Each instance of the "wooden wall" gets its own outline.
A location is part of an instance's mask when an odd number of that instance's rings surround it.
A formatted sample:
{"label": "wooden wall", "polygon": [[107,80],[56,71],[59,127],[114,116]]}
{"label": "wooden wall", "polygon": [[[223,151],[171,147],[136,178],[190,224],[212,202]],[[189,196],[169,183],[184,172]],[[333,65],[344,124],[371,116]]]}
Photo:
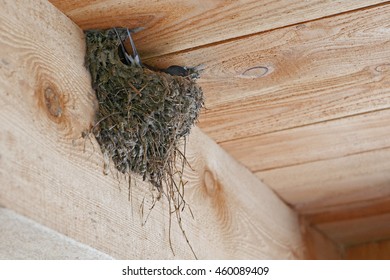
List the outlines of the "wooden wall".
{"label": "wooden wall", "polygon": [[82,28],[104,28],[113,24],[133,27],[144,26],[146,30],[135,35],[136,43],[147,62],[164,68],[172,64],[187,65],[205,64],[206,68],[200,81],[205,91],[207,108],[202,115],[199,126],[229,153],[246,166],[307,220],[307,224],[337,243],[349,245],[390,236],[389,224],[390,174],[390,20],[390,5],[388,1],[254,1],[248,0],[236,2],[212,1],[167,1],[162,4],[158,1],[127,1],[107,0],[78,2],[51,0],[54,4]]}
{"label": "wooden wall", "polygon": [[346,250],[345,259],[359,260],[390,260],[390,240],[383,240],[381,241],[375,241],[357,245],[349,247]]}
{"label": "wooden wall", "polygon": [[95,260],[106,259],[112,259],[111,257],[90,247],[69,238],[24,217],[8,209],[0,208],[0,260],[5,260],[10,259],[14,260],[29,259],[29,260],[40,259],[68,260],[81,259]]}
{"label": "wooden wall", "polygon": [[[145,62],[157,66],[205,64],[205,71],[199,81],[205,91],[207,108],[202,115],[199,126],[208,136],[196,131],[193,143],[201,143],[209,136],[266,184],[255,182],[250,173],[208,140],[205,151],[219,150],[216,159],[229,159],[225,165],[205,154],[197,174],[190,177],[215,182],[234,171],[245,174],[244,185],[232,178],[222,185],[228,190],[229,204],[208,196],[208,209],[218,209],[222,205],[240,209],[260,226],[275,205],[283,205],[264,185],[271,187],[282,200],[300,214],[312,249],[327,243],[335,246],[327,255],[336,257],[340,249],[390,237],[390,129],[390,36],[389,1],[370,0],[324,1],[265,0],[261,1],[181,1],[51,0],[52,4],[69,17],[74,24],[45,1],[38,1],[35,8],[20,2],[5,1],[0,33],[2,58],[2,116],[3,122],[0,142],[4,150],[15,145],[18,149],[2,156],[2,174],[8,174],[10,170],[19,170],[21,181],[40,183],[44,186],[58,186],[48,193],[61,193],[65,182],[76,189],[65,195],[74,198],[78,190],[74,184],[93,182],[101,190],[114,185],[114,181],[96,174],[102,157],[87,144],[94,166],[82,156],[80,132],[90,124],[95,105],[87,74],[82,66],[83,47],[81,29],[122,26],[147,28],[135,35],[135,41]],[[281,246],[273,257],[297,257],[296,250],[301,247],[301,241],[296,234],[297,218],[288,208],[281,206],[280,225],[292,227],[293,236],[291,244]],[[253,237],[258,244],[265,244],[266,237],[254,229],[241,256],[266,257],[273,251],[264,248],[256,250],[249,245]],[[224,236],[225,228],[231,241],[237,235],[235,221],[240,221],[221,214],[236,212],[217,210],[213,221],[234,221],[231,226],[222,225],[214,236]],[[22,189],[13,196],[1,194],[0,203],[11,205],[25,196],[23,184],[4,175],[11,191]],[[213,256],[201,251],[200,257],[229,257],[239,244],[227,240]],[[102,237],[88,237],[60,225],[51,225],[62,232],[66,231],[107,249],[113,246],[97,240]],[[33,196],[43,191],[35,189],[21,201],[32,200],[37,205],[46,199]],[[44,223],[50,223],[43,217],[50,207],[45,206],[33,216]],[[194,188],[193,204],[204,205],[203,196]],[[56,178],[57,171],[63,174],[66,169],[78,178],[68,181],[64,175]],[[69,162],[65,169],[53,164],[52,157]],[[30,216],[29,203],[14,207]],[[113,187],[104,197],[127,197],[124,193],[118,195]],[[95,189],[90,186],[81,197],[88,201]],[[165,243],[159,245],[161,256],[170,256]],[[285,244],[288,234],[281,229],[280,244]],[[55,104],[48,107],[45,96],[53,96]],[[185,243],[179,256],[190,257]],[[39,152],[38,146],[45,146],[45,153],[53,154],[46,157]],[[29,19],[22,26],[18,23],[23,14]],[[136,227],[137,240],[141,239],[143,229]],[[145,257],[155,252],[149,247],[141,256]],[[15,98],[14,91],[28,93],[26,98],[20,94]],[[118,212],[106,209],[107,218]],[[214,167],[209,175],[207,166],[211,161]],[[237,187],[243,196],[236,202]],[[64,104],[66,110],[58,117],[58,111]],[[262,209],[264,197],[271,197]],[[197,232],[195,222],[189,232]],[[280,230],[275,228],[264,231],[274,233]],[[81,203],[83,211],[91,205]],[[116,256],[129,256],[118,251]],[[34,167],[34,163],[42,161],[42,165]],[[204,151],[194,144],[193,149]],[[166,234],[161,226],[161,237]],[[120,184],[120,192],[126,188]]]}
{"label": "wooden wall", "polygon": [[84,65],[85,46],[84,37],[81,29],[46,0],[32,2],[7,0],[0,3],[0,204],[80,242],[106,253],[114,258],[133,259],[181,259],[194,258],[189,243],[198,258],[207,259],[283,259],[304,258],[305,251],[297,215],[255,176],[197,128],[192,133],[188,140],[187,155],[192,168],[186,172],[188,183],[185,190],[187,206],[181,214],[183,228],[186,233],[187,241],[174,216],[171,224],[168,204],[164,197],[153,206],[153,193],[150,186],[134,175],[129,189],[128,178],[112,170],[106,177],[103,173],[103,158],[95,139],[82,138],[82,134],[93,123],[96,99],[91,87],[90,76]]}
{"label": "wooden wall", "polygon": [[[317,19],[288,26],[283,25],[279,28],[178,53],[152,58],[150,62],[162,66],[173,64],[206,64],[206,69],[201,82],[206,93],[208,110],[201,116],[200,127],[227,151],[246,166],[265,183],[276,191],[281,198],[333,239],[340,240],[339,236],[344,228],[342,224],[349,217],[354,218],[362,214],[361,209],[365,209],[364,219],[378,227],[383,227],[383,220],[377,223],[384,212],[389,213],[388,202],[390,198],[390,84],[389,76],[390,56],[390,23],[389,19],[390,5],[384,4],[322,17]],[[349,236],[359,242],[364,241],[361,234],[356,231],[357,237]],[[390,235],[389,229],[381,229],[380,234]],[[349,221],[358,229],[360,222]],[[390,220],[386,215],[384,224],[390,224]],[[346,3],[363,3],[359,1],[342,1]],[[366,235],[366,241],[371,240],[372,235]],[[336,225],[327,223],[340,222]]]}

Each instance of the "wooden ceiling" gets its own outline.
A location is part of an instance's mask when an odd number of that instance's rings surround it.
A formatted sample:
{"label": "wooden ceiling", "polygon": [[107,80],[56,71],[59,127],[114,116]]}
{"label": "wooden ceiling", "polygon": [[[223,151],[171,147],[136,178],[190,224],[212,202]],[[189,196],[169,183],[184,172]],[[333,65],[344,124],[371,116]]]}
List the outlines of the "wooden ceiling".
{"label": "wooden ceiling", "polygon": [[144,26],[145,30],[135,35],[136,44],[143,58],[151,65],[166,67],[173,64],[190,66],[204,64],[205,68],[200,82],[206,95],[206,109],[201,116],[199,127],[270,187],[287,203],[305,217],[308,222],[334,241],[349,245],[390,238],[390,1],[368,0],[350,0],[342,1],[322,0],[300,1],[287,0],[195,1],[188,0],[152,1],[86,0],[50,1],[83,29],[123,26],[133,27]]}

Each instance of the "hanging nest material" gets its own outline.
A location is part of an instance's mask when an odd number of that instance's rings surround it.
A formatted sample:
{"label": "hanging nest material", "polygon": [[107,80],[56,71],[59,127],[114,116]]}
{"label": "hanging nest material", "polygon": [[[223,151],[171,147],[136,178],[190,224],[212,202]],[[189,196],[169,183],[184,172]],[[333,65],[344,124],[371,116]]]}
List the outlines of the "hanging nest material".
{"label": "hanging nest material", "polygon": [[148,68],[126,63],[121,43],[126,37],[126,29],[117,28],[115,29],[86,31],[87,52],[86,57],[86,63],[91,73],[93,86],[96,92],[99,106],[96,122],[92,130],[106,158],[111,158],[117,170],[126,174],[133,172],[141,175],[144,180],[149,180],[161,193],[164,182],[172,186],[174,174],[178,171],[174,164],[178,156],[185,161],[185,156],[179,149],[183,141],[198,118],[200,110],[203,106],[203,94],[201,88],[194,82],[197,76],[195,72],[185,77],[172,75],[159,71],[153,71]]}

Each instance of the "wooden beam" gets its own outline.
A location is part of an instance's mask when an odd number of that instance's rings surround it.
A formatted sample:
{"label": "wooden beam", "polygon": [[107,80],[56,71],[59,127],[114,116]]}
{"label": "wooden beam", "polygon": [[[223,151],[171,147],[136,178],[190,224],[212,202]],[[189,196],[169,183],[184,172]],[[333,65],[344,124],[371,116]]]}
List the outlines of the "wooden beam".
{"label": "wooden beam", "polygon": [[105,254],[69,238],[52,230],[47,228],[8,209],[0,208],[0,259],[24,259],[24,260],[39,259],[113,259]]}
{"label": "wooden beam", "polygon": [[390,237],[390,206],[390,191],[389,187],[390,177],[389,161],[390,157],[390,148],[376,150],[338,158],[296,165],[289,167],[275,169],[258,173],[265,183],[273,187],[278,194],[291,205],[309,221],[330,238],[337,242],[348,245]]}
{"label": "wooden beam", "polygon": [[390,148],[387,148],[345,156],[338,158],[306,163],[289,167],[275,169],[258,173],[259,177],[263,178],[264,182],[274,188],[276,192],[282,196],[284,200],[293,205],[301,213],[317,213],[333,207],[358,202],[390,197],[390,190],[388,187],[390,179],[390,167],[388,163],[390,158]]}
{"label": "wooden beam", "polygon": [[[291,26],[171,55],[150,59],[149,63],[164,67],[171,64],[206,64],[206,69],[200,81],[205,91],[208,110],[201,116],[200,127],[237,159],[253,171],[285,201],[302,214],[326,212],[343,206],[390,197],[389,183],[390,179],[390,143],[389,132],[390,84],[389,68],[390,62],[389,20],[390,4],[378,6]],[[330,226],[323,233],[336,235],[344,227]],[[380,227],[380,222],[374,219],[370,222]],[[358,234],[355,241],[360,240],[364,235]],[[387,230],[381,230],[377,233],[381,235]],[[337,239],[345,241],[347,236]],[[367,218],[364,225],[370,224]]]}
{"label": "wooden beam", "polygon": [[[251,166],[261,180],[272,188],[287,202],[295,207],[300,213],[305,215],[336,212],[345,213],[356,207],[360,209],[359,204],[365,205],[385,199],[390,197],[390,190],[386,187],[390,181],[390,168],[388,164],[390,157],[390,139],[387,134],[390,129],[390,109],[321,123],[259,136],[242,140],[242,147],[237,147],[238,141],[222,146],[228,150],[230,145],[235,145],[241,154],[233,152],[233,156],[237,158],[247,166]],[[249,154],[248,146],[256,146],[252,150],[253,159]],[[260,160],[254,162],[255,157]]]}
{"label": "wooden beam", "polygon": [[279,29],[223,43],[148,60],[148,63],[163,67],[171,65],[190,65],[205,64],[205,69],[200,82],[206,94],[207,109],[202,116],[199,126],[218,143],[240,139],[365,113],[390,108],[389,71],[390,59],[389,20],[390,5],[384,5],[379,7],[362,10]]}
{"label": "wooden beam", "polygon": [[220,143],[225,150],[229,151],[232,156],[250,168],[252,172],[258,172],[260,177],[262,172],[270,170],[301,165],[320,161],[336,159],[367,152],[390,148],[390,137],[388,137],[390,129],[390,109],[388,109],[317,123],[271,133],[262,134],[254,136]]}
{"label": "wooden beam", "polygon": [[[390,236],[389,222],[390,224],[390,196],[385,195],[374,199],[367,198],[364,201],[363,196],[355,202],[345,202],[335,205],[326,205],[322,207],[305,209],[303,217],[307,225],[315,228],[320,231],[330,239],[344,248],[342,255],[344,258],[350,244],[358,244],[379,240],[388,239]],[[366,188],[366,193],[370,194],[370,188]]]}
{"label": "wooden beam", "polygon": [[345,259],[358,260],[390,260],[390,239],[375,242],[371,242],[357,245],[346,248]]}
{"label": "wooden beam", "polygon": [[342,222],[346,220],[350,220],[362,218],[369,218],[374,216],[378,216],[390,213],[390,196],[384,195],[375,199],[357,200],[356,202],[342,203],[331,206],[329,205],[324,206],[324,208],[319,208],[310,210],[304,212],[305,219],[312,224],[320,224],[332,222]]}
{"label": "wooden beam", "polygon": [[318,229],[329,236],[331,236],[334,241],[344,244],[346,246],[350,246],[362,243],[379,240],[389,239],[390,235],[390,213],[387,213],[375,216],[364,217],[339,221],[334,221],[326,223],[323,223],[316,225]]}
{"label": "wooden beam", "polygon": [[[95,96],[90,85],[90,76],[84,66],[85,43],[82,31],[64,15],[45,0],[31,2],[6,0],[1,2],[0,20],[0,204],[16,211],[48,227],[117,258],[136,259],[157,258],[194,258],[178,224],[173,220],[169,230],[169,209],[166,201],[161,199],[150,212],[153,202],[149,185],[136,176],[132,176],[132,184],[129,190],[127,179],[113,170],[106,177],[103,173],[103,158],[95,139],[82,138],[82,133],[91,125],[96,107]],[[187,207],[182,214],[183,228],[198,258],[253,258],[280,259],[304,257],[304,247],[300,233],[297,216],[267,187],[198,129],[194,128],[188,140],[188,157],[193,169],[187,172],[188,180],[185,190],[187,203],[192,207],[193,219]],[[173,255],[169,245],[169,235],[175,254]]]}
{"label": "wooden beam", "polygon": [[326,235],[317,229],[313,226],[303,217],[301,217],[301,223],[303,236],[306,243],[307,251],[307,256],[309,259],[320,260],[337,260],[342,259],[343,255],[343,246],[337,243],[332,240]]}
{"label": "wooden beam", "polygon": [[234,38],[248,35],[333,15],[386,2],[385,0],[353,0],[343,1],[321,0],[301,1],[285,0],[263,1],[248,0],[238,1],[193,1],[189,0],[149,1],[135,0],[131,1],[109,0],[88,0],[84,1],[72,0],[51,0],[51,2],[67,15],[83,29],[104,28],[115,26],[146,27],[144,32],[134,35],[144,58],[179,51]]}

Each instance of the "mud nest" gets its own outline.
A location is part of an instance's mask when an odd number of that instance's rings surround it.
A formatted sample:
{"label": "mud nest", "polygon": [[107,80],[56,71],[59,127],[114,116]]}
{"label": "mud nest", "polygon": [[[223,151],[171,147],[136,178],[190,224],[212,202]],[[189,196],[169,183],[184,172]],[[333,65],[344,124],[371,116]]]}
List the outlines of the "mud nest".
{"label": "mud nest", "polygon": [[117,170],[126,174],[133,172],[141,175],[144,180],[148,180],[161,191],[164,183],[172,184],[172,177],[177,173],[176,162],[178,158],[184,161],[186,157],[180,148],[185,138],[198,118],[200,110],[204,103],[202,90],[195,82],[197,76],[195,72],[187,76],[177,76],[168,74],[161,71],[155,71],[143,66],[126,63],[121,43],[126,37],[126,29],[118,28],[114,29],[86,31],[87,52],[86,57],[86,63],[91,73],[93,88],[95,89],[99,105],[96,121],[92,131],[95,136],[106,159],[111,158]]}

